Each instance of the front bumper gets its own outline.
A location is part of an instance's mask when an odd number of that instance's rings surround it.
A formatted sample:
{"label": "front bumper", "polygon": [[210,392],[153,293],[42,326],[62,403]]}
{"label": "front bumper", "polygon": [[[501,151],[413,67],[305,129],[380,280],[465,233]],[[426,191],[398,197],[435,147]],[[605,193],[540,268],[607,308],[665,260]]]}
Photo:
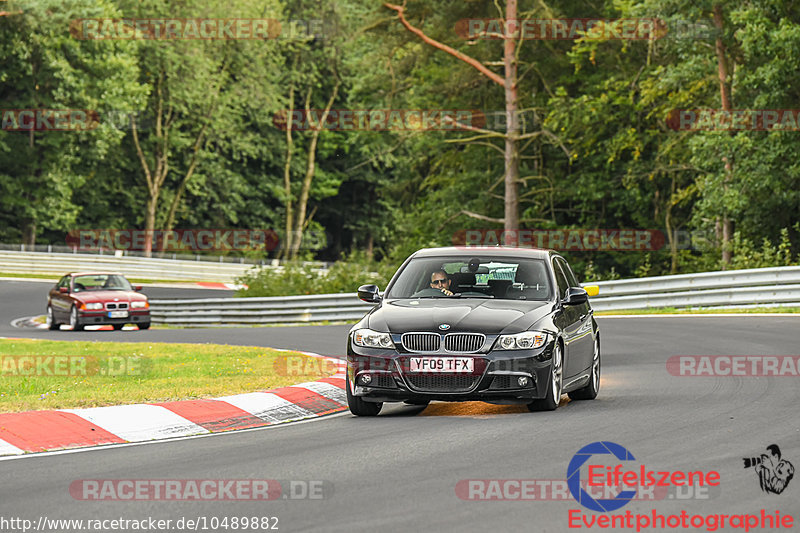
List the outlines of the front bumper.
{"label": "front bumper", "polygon": [[[418,401],[479,401],[502,404],[522,404],[546,397],[550,376],[552,353],[555,343],[551,340],[546,346],[531,350],[498,350],[485,353],[455,354],[429,354],[401,353],[397,351],[362,347],[350,345],[348,349],[348,385],[352,394],[366,401],[383,402]],[[409,358],[414,357],[429,357],[469,357],[474,359],[474,371],[470,373],[447,373],[413,372],[409,371]],[[370,374],[371,382],[365,385],[360,378],[365,374]],[[519,386],[519,377],[528,377],[526,386]]]}
{"label": "front bumper", "polygon": [[138,324],[151,322],[150,312],[147,308],[143,310],[130,310],[128,317],[120,318],[110,318],[107,311],[102,310],[94,311],[78,311],[78,323],[83,326],[92,325]]}

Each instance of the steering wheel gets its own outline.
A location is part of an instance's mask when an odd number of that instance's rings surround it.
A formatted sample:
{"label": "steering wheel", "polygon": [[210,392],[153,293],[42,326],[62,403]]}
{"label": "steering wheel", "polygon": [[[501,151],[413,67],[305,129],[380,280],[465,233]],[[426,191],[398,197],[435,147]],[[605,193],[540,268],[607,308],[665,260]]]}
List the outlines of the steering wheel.
{"label": "steering wheel", "polygon": [[439,289],[427,287],[411,295],[411,298],[426,297],[448,297]]}

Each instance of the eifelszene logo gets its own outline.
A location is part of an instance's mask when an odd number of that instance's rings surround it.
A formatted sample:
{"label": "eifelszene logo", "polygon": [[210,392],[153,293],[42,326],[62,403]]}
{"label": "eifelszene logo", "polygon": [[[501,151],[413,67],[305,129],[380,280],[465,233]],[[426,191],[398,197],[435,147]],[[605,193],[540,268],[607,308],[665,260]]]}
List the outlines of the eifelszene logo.
{"label": "eifelszene logo", "polygon": [[[624,490],[619,492],[614,499],[595,499],[585,490],[581,487],[581,468],[593,455],[610,454],[622,461],[635,461],[634,456],[626,449],[620,445],[612,442],[604,441],[602,442],[595,442],[581,448],[573,457],[568,466],[567,481],[570,492],[577,502],[593,511],[604,512],[612,511],[621,508],[637,495],[635,490]],[[594,484],[591,480],[592,476],[590,471],[590,484]]]}
{"label": "eifelszene logo", "polygon": [[794,468],[791,463],[781,458],[781,452],[778,444],[772,444],[766,447],[768,454],[763,454],[759,457],[743,458],[744,468],[753,468],[758,476],[761,489],[764,493],[781,494],[785,489],[793,477],[794,473]]}

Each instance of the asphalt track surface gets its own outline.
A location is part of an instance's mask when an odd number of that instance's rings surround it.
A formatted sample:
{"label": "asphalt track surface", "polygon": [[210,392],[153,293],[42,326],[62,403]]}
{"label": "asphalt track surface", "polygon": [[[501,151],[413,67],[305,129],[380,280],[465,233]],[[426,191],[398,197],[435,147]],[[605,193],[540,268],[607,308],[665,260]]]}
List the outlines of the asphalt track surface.
{"label": "asphalt track surface", "polygon": [[[425,409],[408,406],[385,407],[377,419],[334,416],[310,422],[208,437],[0,461],[0,517],[99,519],[165,519],[258,516],[278,517],[279,531],[570,531],[568,512],[580,509],[586,517],[598,516],[571,499],[560,501],[462,501],[455,492],[460,480],[491,479],[564,480],[571,457],[584,445],[603,439],[623,445],[637,458],[629,467],[660,471],[719,471],[722,484],[706,498],[632,502],[616,512],[675,514],[737,514],[781,511],[800,521],[800,472],[781,495],[763,493],[753,470],[743,468],[742,457],[758,457],[769,444],[778,443],[785,458],[800,468],[800,390],[797,377],[679,377],[668,374],[665,361],[672,355],[798,355],[800,317],[746,317],[600,318],[603,370],[600,395],[595,401],[569,402],[565,396],[555,413],[531,413],[514,406],[434,403]],[[324,482],[324,499],[279,499],[271,502],[77,501],[68,493],[71,482],[82,479],[240,479],[244,478]],[[340,353],[346,326],[311,328],[259,328],[82,333],[14,330],[14,336],[169,341],[195,340],[242,344],[277,345],[283,342],[333,355]],[[3,314],[9,314],[6,296],[15,293],[2,282]],[[2,316],[2,335],[10,336],[7,316]],[[725,526],[717,531],[744,531]]]}

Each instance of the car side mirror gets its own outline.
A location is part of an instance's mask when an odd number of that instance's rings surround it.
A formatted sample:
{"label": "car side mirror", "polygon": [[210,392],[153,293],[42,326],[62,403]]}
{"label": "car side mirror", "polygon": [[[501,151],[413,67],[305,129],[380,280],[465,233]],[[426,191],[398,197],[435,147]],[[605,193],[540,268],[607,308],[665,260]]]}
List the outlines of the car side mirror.
{"label": "car side mirror", "polygon": [[587,291],[581,288],[572,287],[567,290],[563,303],[566,305],[577,305],[588,302],[588,295]]}
{"label": "car side mirror", "polygon": [[64,294],[68,294],[69,292],[69,288],[67,287],[59,287],[59,292]]}
{"label": "car side mirror", "polygon": [[379,303],[381,300],[378,285],[369,284],[367,285],[363,285],[359,287],[357,292],[359,299],[368,303]]}
{"label": "car side mirror", "polygon": [[134,291],[141,291],[143,288],[143,286],[141,285],[134,285],[133,287]]}

